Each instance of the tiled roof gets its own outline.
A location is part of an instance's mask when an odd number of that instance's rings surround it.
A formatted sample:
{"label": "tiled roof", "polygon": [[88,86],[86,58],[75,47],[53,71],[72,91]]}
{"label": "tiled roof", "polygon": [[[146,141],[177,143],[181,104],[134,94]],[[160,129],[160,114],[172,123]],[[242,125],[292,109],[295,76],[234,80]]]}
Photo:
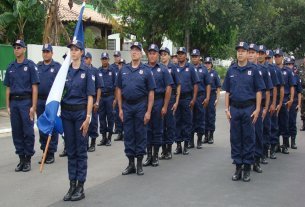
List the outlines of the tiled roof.
{"label": "tiled roof", "polygon": [[[82,6],[75,3],[74,3],[72,8],[71,11],[68,4],[69,0],[62,0],[60,1],[59,14],[61,21],[67,21],[65,22],[73,21],[77,21],[81,7]],[[83,20],[86,22],[94,22],[100,24],[104,24],[111,25],[110,21],[104,16],[97,12],[89,8],[85,8],[83,15]]]}

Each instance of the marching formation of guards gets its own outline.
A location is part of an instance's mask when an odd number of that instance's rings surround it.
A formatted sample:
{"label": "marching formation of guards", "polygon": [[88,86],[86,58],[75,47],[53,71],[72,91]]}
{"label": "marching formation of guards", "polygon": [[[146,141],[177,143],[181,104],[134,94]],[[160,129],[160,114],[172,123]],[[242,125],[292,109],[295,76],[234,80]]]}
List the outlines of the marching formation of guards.
{"label": "marching formation of guards", "polygon": [[[114,64],[109,64],[109,53],[101,53],[101,67],[95,68],[92,64],[92,56],[89,52],[85,53],[83,43],[79,41],[73,41],[68,46],[71,56],[71,62],[68,72],[61,104],[61,116],[64,132],[65,149],[61,156],[67,155],[70,187],[64,198],[65,201],[76,201],[85,198],[84,185],[87,175],[87,152],[94,152],[97,146],[111,146],[113,133],[119,134],[114,141],[124,141],[125,153],[128,160],[128,164],[122,175],[135,174],[144,175],[143,166],[159,166],[159,160],[171,160],[173,154],[189,155],[191,148],[201,149],[204,143],[213,144],[216,118],[216,108],[219,101],[221,85],[220,77],[214,68],[211,56],[202,59],[199,49],[191,50],[191,63],[188,62],[186,48],[180,47],[172,57],[168,48],[152,44],[148,48],[148,64],[141,63],[143,49],[141,42],[133,42],[130,49],[131,62],[126,64],[118,50],[114,54]],[[302,82],[295,69],[295,61],[292,57],[285,58],[281,49],[267,50],[265,46],[241,42],[236,46],[237,62],[230,66],[225,77],[222,88],[225,92],[225,111],[230,124],[231,156],[236,167],[232,180],[250,181],[250,172],[252,164],[255,172],[262,173],[261,164],[268,164],[267,158],[276,159],[276,152],[289,153],[288,148],[296,149],[296,122],[297,112],[301,107]],[[31,158],[34,154],[34,117],[42,114],[45,109],[45,104],[52,85],[61,65],[52,59],[53,49],[50,44],[43,45],[42,52],[43,61],[36,64],[25,58],[26,44],[20,39],[13,44],[16,60],[8,66],[4,82],[6,86],[6,103],[11,120],[13,141],[20,160],[15,170],[26,172],[31,170]],[[58,142],[58,133],[53,132],[45,163],[49,164],[54,163]],[[41,151],[45,150],[47,136],[40,131]],[[173,143],[176,142],[176,149],[172,152]],[[96,144],[100,133],[103,138]],[[282,145],[280,145],[280,136],[282,136]]]}

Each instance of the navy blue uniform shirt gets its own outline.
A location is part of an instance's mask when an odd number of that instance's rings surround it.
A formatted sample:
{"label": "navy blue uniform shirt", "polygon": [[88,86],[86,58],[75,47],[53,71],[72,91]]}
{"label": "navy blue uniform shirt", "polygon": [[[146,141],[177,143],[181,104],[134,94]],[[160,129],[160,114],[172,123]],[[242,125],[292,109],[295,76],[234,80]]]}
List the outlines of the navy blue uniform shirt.
{"label": "navy blue uniform shirt", "polygon": [[167,66],[165,64],[164,67],[167,68],[168,71],[171,75],[173,80],[172,89],[175,90],[176,90],[177,87],[180,83],[181,85],[181,83],[178,71],[177,70],[177,66],[170,62]]}
{"label": "navy blue uniform shirt", "polygon": [[167,86],[171,86],[173,83],[172,77],[171,76],[168,71],[164,66],[164,65],[158,63],[153,67],[149,66],[151,65],[146,64],[147,67],[151,69],[156,85],[155,94],[164,94]]}
{"label": "navy blue uniform shirt", "polygon": [[103,93],[109,93],[114,92],[115,88],[115,83],[116,75],[114,71],[110,68],[110,65],[107,69],[102,67],[99,68],[99,72],[102,72],[102,76],[104,84],[104,88]]}
{"label": "navy blue uniform shirt", "polygon": [[198,85],[198,93],[200,92],[204,92],[205,94],[206,90],[206,86],[209,85],[211,85],[211,79],[207,68],[204,66],[200,64],[199,63],[198,67],[194,66],[196,72],[197,72],[200,82]]}
{"label": "navy blue uniform shirt", "polygon": [[236,63],[229,67],[229,68],[226,74],[223,85],[223,89],[227,92],[230,93],[230,99],[234,101],[241,102],[247,101],[251,100],[256,99],[256,93],[265,89],[265,85],[262,77],[259,73],[258,69],[257,68],[254,64],[248,62],[246,66],[241,67]]}
{"label": "navy blue uniform shirt", "polygon": [[279,71],[280,70],[281,71],[284,83],[284,94],[286,95],[290,94],[290,88],[291,86],[295,86],[296,84],[293,77],[294,76],[290,68],[284,66],[282,69],[281,69],[277,67]]}
{"label": "navy blue uniform shirt", "polygon": [[294,100],[298,100],[298,93],[302,93],[302,83],[300,78],[299,75],[294,73],[294,80],[296,84],[295,87]]}
{"label": "navy blue uniform shirt", "polygon": [[44,62],[40,62],[37,64],[39,76],[40,80],[42,80],[39,85],[38,90],[38,94],[44,96],[48,96],[48,95],[50,91],[57,74],[61,66],[61,64],[53,60],[52,60],[50,64],[49,65],[45,65]]}
{"label": "navy blue uniform shirt", "polygon": [[8,87],[10,87],[10,94],[15,95],[21,95],[32,94],[32,85],[41,83],[40,82],[40,81],[38,73],[38,69],[35,63],[32,61],[28,59],[24,59],[23,63],[18,63],[15,61],[10,64],[7,69],[4,81],[4,85]]}
{"label": "navy blue uniform shirt", "polygon": [[96,90],[100,88],[104,89],[102,88],[104,88],[103,76],[102,72],[100,72],[97,68],[92,65],[88,66],[87,67],[92,70],[92,72],[95,76],[95,88]]}
{"label": "navy blue uniform shirt", "polygon": [[79,69],[73,69],[71,65],[70,66],[68,72],[66,81],[65,86],[65,91],[64,96],[62,102],[66,104],[74,105],[83,104],[87,104],[88,98],[88,96],[93,96],[96,94],[95,89],[95,76],[90,69],[83,64],[82,64]]}
{"label": "navy blue uniform shirt", "polygon": [[194,67],[191,64],[187,63],[182,67],[181,68],[178,64],[177,66],[177,70],[179,73],[179,75],[181,83],[181,93],[188,93],[193,92],[193,87],[194,85],[200,83],[199,78],[196,72]]}
{"label": "navy blue uniform shirt", "polygon": [[222,87],[221,86],[220,78],[217,72],[217,71],[212,68],[209,72],[208,70],[210,76],[211,82],[211,92],[215,92],[217,89],[218,88]]}
{"label": "navy blue uniform shirt", "polygon": [[156,85],[151,71],[148,67],[141,63],[138,67],[139,68],[134,68],[129,64],[124,65],[122,69],[119,72],[116,84],[117,88],[118,86],[122,91],[122,95],[124,99],[129,100],[135,100],[145,97],[143,96],[148,96],[149,91],[156,89]]}
{"label": "navy blue uniform shirt", "polygon": [[[270,75],[272,83],[274,87],[278,87],[280,84],[279,79],[278,81],[277,73],[275,67],[271,64],[267,62],[265,62],[265,66],[268,68]],[[270,91],[270,96],[273,96],[273,90]]]}
{"label": "navy blue uniform shirt", "polygon": [[264,65],[258,64],[260,65],[257,65],[259,72],[263,79],[265,86],[265,90],[262,91],[262,99],[265,99],[266,97],[266,91],[271,91],[269,90],[273,89],[273,85],[271,79],[271,75],[267,67]]}

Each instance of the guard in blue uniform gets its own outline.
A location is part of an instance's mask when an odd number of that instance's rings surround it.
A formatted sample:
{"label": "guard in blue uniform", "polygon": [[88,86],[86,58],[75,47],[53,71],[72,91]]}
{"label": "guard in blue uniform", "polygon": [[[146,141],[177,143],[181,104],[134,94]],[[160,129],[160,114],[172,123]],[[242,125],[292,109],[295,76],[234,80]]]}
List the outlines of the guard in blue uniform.
{"label": "guard in blue uniform", "polygon": [[68,171],[70,183],[70,187],[63,199],[65,202],[70,200],[75,201],[83,199],[85,197],[84,190],[84,185],[87,175],[87,163],[88,155],[87,157],[88,133],[89,126],[93,105],[93,97],[95,94],[95,76],[90,69],[89,70],[81,60],[83,53],[83,42],[76,40],[67,46],[70,48],[72,62],[69,68],[65,85],[65,91],[61,105],[61,115],[65,137],[65,144],[68,157]]}
{"label": "guard in blue uniform", "polygon": [[92,65],[92,57],[91,53],[87,52],[85,56],[85,64],[92,72],[95,76],[95,84],[96,94],[93,98],[93,108],[91,120],[89,127],[88,135],[91,139],[91,142],[89,147],[88,148],[88,152],[92,152],[95,151],[96,138],[99,136],[98,131],[98,116],[99,104],[101,99],[101,95],[102,89],[104,86],[104,84],[102,76],[102,72],[101,72],[96,68]]}
{"label": "guard in blue uniform", "polygon": [[[200,82],[197,74],[195,69],[192,65],[187,62],[186,54],[186,50],[184,47],[180,47],[177,52],[178,58],[178,62],[177,69],[179,73],[181,84],[181,91],[179,103],[176,113],[176,139],[177,147],[174,154],[182,154],[187,155],[189,154],[188,145],[191,139],[192,130],[192,112],[196,102],[198,90],[198,85]],[[183,151],[181,144],[184,140],[184,146]]]}
{"label": "guard in blue uniform", "polygon": [[17,172],[21,171],[26,172],[31,170],[31,157],[35,154],[34,145],[35,140],[34,129],[34,119],[37,107],[38,85],[40,82],[38,74],[38,69],[34,62],[25,58],[26,46],[23,40],[18,40],[13,43],[14,53],[16,60],[10,64],[7,69],[4,81],[4,85],[6,86],[6,102],[7,110],[11,120],[12,134],[13,142],[16,150],[15,153],[19,155],[20,161],[15,170]]}
{"label": "guard in blue uniform", "polygon": [[167,112],[164,118],[164,128],[162,146],[162,152],[160,158],[160,159],[164,160],[163,159],[167,160],[172,159],[172,145],[176,139],[176,124],[175,115],[174,115],[177,109],[179,102],[181,87],[180,79],[179,74],[177,70],[177,68],[174,64],[170,62],[170,50],[166,47],[161,47],[159,52],[161,57],[161,61],[171,75],[174,83],[172,86],[172,91],[168,107]]}
{"label": "guard in blue uniform", "polygon": [[270,136],[270,159],[276,159],[276,152],[278,148],[279,150],[279,142],[278,133],[279,129],[278,124],[278,116],[280,109],[281,109],[284,97],[284,83],[283,76],[280,70],[278,70],[276,66],[273,64],[273,60],[274,54],[272,50],[267,50],[266,53],[266,60],[269,64],[269,67],[270,71],[275,71],[278,81],[276,93],[274,90],[272,95],[276,97],[276,104],[274,109],[272,105],[270,107],[271,131]]}
{"label": "guard in blue uniform", "polygon": [[264,139],[263,132],[263,122],[267,114],[269,109],[270,97],[270,90],[273,89],[273,85],[271,80],[270,75],[268,68],[264,65],[260,64],[257,65],[257,60],[258,54],[257,54],[259,49],[256,44],[249,44],[248,61],[256,65],[260,75],[261,75],[264,81],[265,88],[262,92],[262,100],[260,109],[260,113],[257,120],[255,124],[255,134],[256,138],[255,153],[255,161],[253,167],[253,171],[257,172],[258,173],[263,173],[262,169],[260,165],[260,160],[263,156],[263,148],[264,146],[263,141],[264,143],[263,137]]}
{"label": "guard in blue uniform", "polygon": [[259,73],[257,67],[253,64],[247,61],[249,45],[244,42],[240,42],[236,47],[237,53],[237,62],[230,66],[226,74],[224,81],[223,88],[226,92],[225,97],[226,114],[228,119],[230,122],[230,130],[231,156],[236,167],[236,171],[232,177],[233,182],[242,179],[242,165],[244,170],[243,177],[244,182],[250,182],[250,174],[251,166],[254,162],[255,142],[255,127],[254,125],[259,115],[260,110],[262,93],[261,92],[265,86],[262,78]]}
{"label": "guard in blue uniform", "polygon": [[[111,140],[113,132],[114,123],[114,119],[113,108],[114,102],[115,82],[116,76],[114,71],[111,68],[109,64],[109,57],[108,53],[102,53],[101,56],[102,66],[98,69],[102,74],[104,85],[104,89],[102,95],[103,97],[100,102],[99,114],[100,128],[100,134],[102,134],[102,139],[98,145],[99,146],[105,145],[107,146],[111,146]],[[107,137],[107,133],[108,131],[108,135]]]}
{"label": "guard in blue uniform", "polygon": [[278,70],[282,72],[284,83],[285,83],[284,88],[284,95],[283,104],[279,112],[278,119],[279,127],[278,138],[278,140],[281,135],[283,139],[282,152],[284,154],[289,154],[288,148],[289,146],[289,111],[293,103],[294,95],[294,85],[296,85],[295,81],[294,80],[292,71],[287,67],[286,68],[283,64],[283,53],[281,49],[276,49],[274,54],[275,58],[275,61],[277,69]]}
{"label": "guard in blue uniform", "polygon": [[[129,163],[127,167],[121,174],[125,175],[137,172],[138,175],[143,175],[142,161],[145,153],[145,149],[147,145],[147,125],[150,120],[154,99],[154,90],[156,86],[151,70],[146,66],[141,63],[142,51],[142,44],[138,42],[133,42],[131,49],[131,58],[132,60],[130,64],[126,64],[119,72],[116,85],[117,87],[117,98],[119,109],[119,115],[124,124],[124,137],[125,153],[129,160]],[[137,157],[137,167],[136,169],[134,158]]]}
{"label": "guard in blue uniform", "polygon": [[154,104],[152,109],[152,113],[150,121],[148,124],[147,137],[147,158],[143,165],[144,166],[151,166],[155,167],[159,165],[159,149],[162,143],[163,133],[163,127],[164,123],[163,120],[167,112],[168,107],[171,94],[173,81],[170,74],[166,68],[162,64],[158,63],[159,57],[159,47],[155,44],[151,44],[148,49],[148,64],[145,65],[151,70],[156,84],[156,87],[154,97]]}
{"label": "guard in blue uniform", "polygon": [[295,87],[295,93],[293,103],[289,111],[289,133],[291,140],[291,148],[293,149],[297,149],[296,141],[297,129],[296,123],[297,115],[297,114],[301,107],[301,101],[302,85],[301,80],[294,67],[295,61],[291,58],[287,58],[284,62],[287,67],[291,69],[294,75],[293,77],[296,84]]}
{"label": "guard in blue uniform", "polygon": [[[270,99],[268,107],[269,109],[267,111],[263,120],[263,155],[261,159],[261,163],[264,164],[268,164],[267,158],[270,145],[271,127],[271,120],[270,115],[275,113],[277,94],[277,87],[279,86],[279,82],[275,71],[273,65],[269,63],[266,59],[267,54],[266,53],[266,48],[264,45],[260,45],[258,49],[259,49],[258,63],[263,66],[267,68],[268,72],[269,77],[270,76],[273,87],[270,91]],[[264,101],[262,101],[262,107],[266,106],[266,99],[264,103]]]}
{"label": "guard in blue uniform", "polygon": [[[52,59],[53,53],[53,49],[51,45],[49,44],[44,44],[42,50],[43,61],[39,62],[37,65],[38,69],[39,77],[42,80],[38,87],[38,98],[37,113],[37,117],[39,117],[45,110],[45,106],[47,98],[56,76],[61,66],[61,64],[57,62]],[[45,162],[46,164],[50,164],[55,162],[54,154],[57,150],[58,140],[58,133],[54,132],[53,131],[52,135],[48,150],[47,156]],[[39,140],[41,144],[40,149],[44,151],[45,149],[46,144],[48,136],[49,135],[43,134],[40,130],[39,132],[40,136]],[[39,161],[40,165],[41,161]]]}
{"label": "guard in blue uniform", "polygon": [[211,80],[211,90],[210,99],[207,109],[206,107],[205,126],[205,135],[206,135],[208,139],[203,142],[208,142],[209,144],[213,144],[214,142],[214,136],[216,117],[216,108],[219,101],[221,84],[219,75],[218,74],[216,70],[215,71],[213,67],[212,58],[207,56],[204,60],[204,64],[207,69],[208,69]]}
{"label": "guard in blue uniform", "polygon": [[[200,63],[200,52],[198,49],[194,49],[191,54],[191,59],[194,67],[198,75],[199,79],[197,99],[196,100],[193,111],[193,129],[191,137],[191,140],[189,144],[189,148],[194,148],[194,134],[197,133],[197,148],[200,149],[202,148],[202,137],[206,130],[205,129],[205,112],[210,100],[211,84],[211,79],[208,71],[206,67],[201,64]],[[209,135],[205,133],[205,139],[207,143]]]}

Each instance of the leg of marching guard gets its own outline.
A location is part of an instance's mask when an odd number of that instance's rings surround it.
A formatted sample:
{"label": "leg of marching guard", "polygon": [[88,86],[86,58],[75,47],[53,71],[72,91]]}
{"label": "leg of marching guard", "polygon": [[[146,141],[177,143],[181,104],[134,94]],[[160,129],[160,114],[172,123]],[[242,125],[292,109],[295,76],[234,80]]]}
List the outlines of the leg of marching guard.
{"label": "leg of marching guard", "polygon": [[279,134],[282,135],[283,139],[283,146],[282,153],[285,154],[289,154],[288,148],[289,144],[289,113],[285,104],[283,104],[279,113]]}
{"label": "leg of marching guard", "polygon": [[192,122],[193,118],[192,116],[192,112],[189,106],[191,100],[189,99],[184,99],[182,103],[181,103],[183,106],[182,117],[184,125],[183,130],[182,128],[184,141],[183,153],[184,155],[188,155],[189,153],[188,147],[188,143],[190,142],[192,130]]}
{"label": "leg of marching guard", "polygon": [[91,139],[90,148],[89,146],[88,152],[92,152],[95,151],[96,139],[98,136],[98,113],[92,112],[92,116],[91,121],[89,127],[88,134]]}
{"label": "leg of marching guard", "polygon": [[263,155],[263,126],[262,113],[262,109],[260,113],[260,114],[255,124],[255,153],[254,155],[255,159],[253,167],[253,170],[259,173],[262,173],[262,170],[260,166],[260,159]]}
{"label": "leg of marching guard", "polygon": [[270,117],[271,119],[271,128],[270,145],[271,145],[270,148],[270,159],[276,159],[276,155],[275,153],[276,147],[279,143],[278,134],[279,127],[278,126],[278,117],[276,113],[275,113]]}
{"label": "leg of marching guard", "polygon": [[177,147],[174,152],[174,154],[180,154],[182,153],[181,142],[183,141],[182,132],[183,134],[182,128],[184,124],[183,123],[182,110],[183,112],[182,100],[180,100],[180,102],[177,108],[176,115],[175,113],[176,125],[176,137],[175,142],[177,143]]}
{"label": "leg of marching guard", "polygon": [[297,103],[295,100],[292,105],[290,110],[289,111],[289,134],[291,138],[291,148],[293,149],[297,149],[296,142],[297,128],[296,123],[297,115],[297,111],[295,109],[297,105]]}
{"label": "leg of marching guard", "polygon": [[106,102],[105,97],[103,97],[100,102],[99,115],[100,130],[100,134],[102,134],[102,139],[99,144],[97,144],[98,146],[105,145],[107,140],[106,136],[107,130],[106,113],[107,113],[106,110]]}
{"label": "leg of marching guard", "polygon": [[268,153],[270,145],[271,127],[271,123],[270,114],[269,111],[266,115],[264,120],[263,121],[263,154],[261,162],[263,164],[268,164],[267,157],[268,159]]}
{"label": "leg of marching guard", "polygon": [[213,144],[214,142],[214,133],[215,129],[216,115],[216,111],[215,104],[214,106],[217,97],[216,94],[211,94],[211,96],[209,104],[207,109],[208,113],[209,114],[205,117],[209,117],[205,120],[208,120],[208,124],[205,125],[206,129],[205,131],[208,131],[209,137],[208,142],[209,144]]}
{"label": "leg of marching guard", "polygon": [[111,142],[112,136],[114,125],[114,121],[113,106],[114,96],[110,96],[105,98],[106,104],[106,108],[107,124],[107,129],[108,135],[107,139],[106,146],[111,146]]}

